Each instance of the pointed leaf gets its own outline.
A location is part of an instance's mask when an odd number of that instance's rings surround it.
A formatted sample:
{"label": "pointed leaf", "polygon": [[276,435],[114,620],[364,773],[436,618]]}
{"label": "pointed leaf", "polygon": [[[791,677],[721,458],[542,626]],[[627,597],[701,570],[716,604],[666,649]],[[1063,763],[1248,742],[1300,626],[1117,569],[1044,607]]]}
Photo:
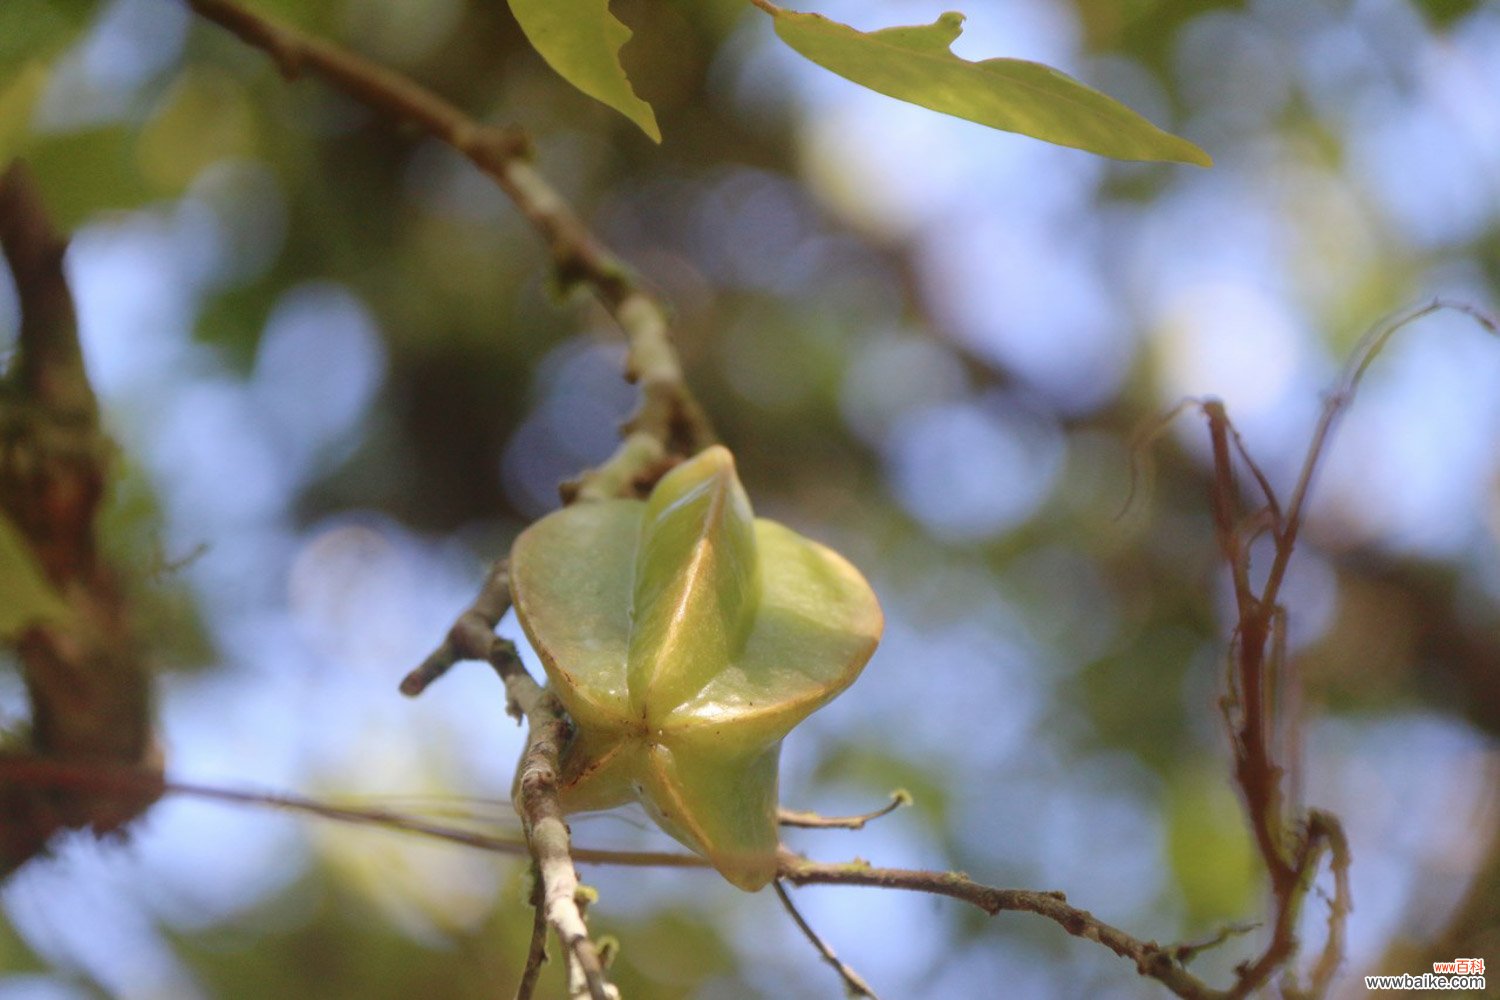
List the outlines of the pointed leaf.
{"label": "pointed leaf", "polygon": [[0,513],[0,641],[9,641],[30,627],[44,622],[62,619],[68,615],[68,608],[38,566],[28,546],[8,519]]}
{"label": "pointed leaf", "polygon": [[801,55],[843,77],[885,95],[974,122],[1119,159],[1176,161],[1209,167],[1212,159],[1196,145],[1160,129],[1121,103],[1046,65],[1015,59],[991,59],[971,63],[951,53],[950,45],[961,33],[964,15],[948,11],[931,25],[892,28],[866,33],[818,15],[778,9],[774,15],[776,34]]}
{"label": "pointed leaf", "polygon": [[608,0],[509,0],[511,10],[530,43],[555,71],[580,91],[618,111],[636,124],[655,142],[661,142],[661,134],[652,107],[636,95],[619,60],[620,51],[633,33],[610,13]]}
{"label": "pointed leaf", "polygon": [[0,84],[0,171],[24,151],[33,110],[43,93],[50,78],[49,70],[41,60],[32,60],[12,80]]}

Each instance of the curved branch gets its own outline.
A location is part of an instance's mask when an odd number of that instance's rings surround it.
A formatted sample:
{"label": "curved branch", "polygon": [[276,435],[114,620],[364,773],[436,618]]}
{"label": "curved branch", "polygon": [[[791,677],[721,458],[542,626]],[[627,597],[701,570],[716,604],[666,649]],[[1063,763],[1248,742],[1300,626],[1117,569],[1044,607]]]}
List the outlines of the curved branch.
{"label": "curved branch", "polygon": [[[1062,892],[1002,888],[982,884],[959,872],[874,867],[862,861],[842,863],[814,861],[783,848],[778,855],[777,878],[796,885],[864,886],[942,896],[972,905],[993,916],[1003,912],[1029,912],[1054,922],[1074,936],[1099,943],[1134,964],[1140,974],[1158,981],[1184,1000],[1226,1000],[1245,996],[1254,981],[1247,966],[1234,987],[1225,991],[1210,986],[1184,968],[1187,959],[1245,928],[1232,928],[1209,941],[1183,945],[1166,945],[1140,940],[1069,903]],[[294,810],[333,820],[385,827],[493,852],[517,855],[529,853],[521,842],[459,830],[383,809],[341,807],[298,796],[234,790],[163,779],[141,768],[107,767],[0,755],[0,787],[7,783],[89,790],[96,793],[137,794],[144,788],[226,802]],[[1326,982],[1338,960],[1343,919],[1347,913],[1347,846],[1331,817],[1315,812],[1310,849],[1298,867],[1313,866],[1325,847],[1331,854],[1337,889],[1330,915],[1330,942],[1314,974],[1314,983]],[[679,853],[570,849],[573,862],[613,866],[709,869],[702,857]],[[515,662],[503,665],[508,687],[535,713],[551,712],[550,697]],[[548,837],[567,836],[565,828],[549,827]],[[562,904],[573,897],[560,890],[556,894]],[[544,758],[549,751],[544,744],[536,752]],[[533,781],[545,787],[544,772]]]}
{"label": "curved branch", "polygon": [[642,403],[626,429],[651,435],[667,454],[691,455],[715,440],[709,421],[686,384],[670,336],[666,309],[641,287],[625,264],[589,230],[561,195],[532,164],[530,143],[523,130],[479,123],[447,101],[404,76],[348,50],[248,10],[233,0],[183,0],[191,9],[269,55],[289,80],[308,72],[392,121],[412,123],[467,158],[505,192],[547,245],[561,286],[587,285],[620,326],[627,339],[626,377],[642,386]]}
{"label": "curved branch", "polygon": [[992,916],[1009,911],[1030,912],[1051,920],[1072,935],[1104,945],[1118,955],[1132,961],[1141,975],[1156,979],[1178,996],[1191,1000],[1221,1000],[1230,994],[1213,988],[1185,969],[1174,957],[1174,949],[1148,941],[1142,941],[1069,904],[1062,892],[998,888],[978,883],[961,873],[873,867],[863,862],[836,864],[813,861],[783,849],[778,860],[779,876],[796,885],[854,885],[919,892],[944,896],[971,904]]}
{"label": "curved branch", "polygon": [[778,811],[778,824],[785,827],[812,829],[835,829],[862,830],[867,823],[884,817],[903,807],[912,805],[912,795],[904,789],[899,789],[891,794],[890,800],[885,806],[867,813],[851,816],[831,817],[812,812],[784,809]]}

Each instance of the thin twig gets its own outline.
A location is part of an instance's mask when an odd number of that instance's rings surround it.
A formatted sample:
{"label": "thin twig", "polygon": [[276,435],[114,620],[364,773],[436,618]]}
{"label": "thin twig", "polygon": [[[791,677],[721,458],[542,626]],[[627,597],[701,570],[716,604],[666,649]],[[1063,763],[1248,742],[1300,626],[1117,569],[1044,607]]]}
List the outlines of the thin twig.
{"label": "thin twig", "polygon": [[900,808],[911,805],[913,797],[905,789],[899,789],[892,793],[890,801],[881,808],[865,814],[841,817],[829,817],[813,812],[779,809],[778,821],[781,826],[797,828],[862,830],[867,823],[888,815]]}
{"label": "thin twig", "polygon": [[509,701],[524,715],[528,726],[528,742],[517,777],[517,803],[542,885],[542,899],[548,921],[561,942],[564,952],[582,973],[592,1000],[610,1000],[611,993],[596,946],[589,936],[577,898],[579,885],[571,850],[570,835],[558,800],[558,760],[571,732],[561,704],[529,675],[510,641],[494,638],[489,660],[504,683]]}
{"label": "thin twig", "polygon": [[533,866],[530,900],[533,911],[533,926],[526,961],[514,1000],[531,1000],[540,977],[541,968],[548,960],[546,945],[548,926],[542,896],[542,880],[537,869]]}
{"label": "thin twig", "polygon": [[[1156,979],[1185,1000],[1220,1000],[1240,994],[1210,987],[1183,968],[1182,957],[1202,948],[1163,945],[1137,939],[1068,903],[1064,893],[988,886],[957,872],[882,868],[858,861],[844,863],[818,862],[784,849],[779,853],[777,877],[797,885],[853,885],[924,893],[966,902],[993,916],[1003,912],[1030,912],[1051,920],[1072,935],[1099,943],[1134,963],[1141,974]],[[289,795],[232,790],[178,781],[163,781],[143,769],[66,763],[33,758],[0,756],[0,782],[86,788],[99,792],[133,792],[146,782],[156,782],[160,791],[241,804],[296,810],[332,820],[380,826],[492,852],[523,855],[527,848],[519,842],[451,829],[385,810],[341,807]],[[708,871],[705,861],[691,854],[608,851],[573,848],[572,855],[576,862],[613,866],[685,868]],[[1347,850],[1340,834],[1318,833],[1333,849],[1335,874],[1345,872],[1338,895],[1340,923],[1347,912]],[[1331,947],[1326,954],[1341,953]]]}
{"label": "thin twig", "polygon": [[[1208,423],[1214,459],[1213,512],[1220,549],[1232,575],[1238,615],[1231,650],[1232,666],[1228,691],[1222,702],[1235,762],[1235,778],[1243,794],[1250,823],[1269,877],[1275,905],[1272,934],[1260,957],[1241,966],[1231,998],[1248,997],[1295,958],[1298,948],[1296,923],[1325,857],[1330,856],[1336,891],[1329,903],[1327,936],[1307,994],[1286,986],[1298,995],[1316,997],[1325,992],[1342,957],[1345,922],[1351,907],[1348,875],[1349,849],[1336,817],[1316,810],[1294,824],[1287,819],[1287,803],[1281,788],[1286,769],[1276,761],[1277,721],[1294,767],[1301,748],[1296,711],[1299,685],[1289,671],[1286,643],[1286,612],[1277,599],[1300,534],[1312,483],[1338,422],[1375,358],[1397,332],[1438,310],[1451,309],[1471,317],[1490,333],[1498,332],[1495,321],[1471,306],[1439,299],[1384,319],[1362,337],[1335,388],[1326,399],[1284,514],[1265,478],[1251,458],[1221,403],[1210,399],[1200,405]],[[1236,454],[1253,473],[1265,499],[1275,541],[1273,560],[1259,593],[1250,584],[1250,546],[1259,529],[1241,514],[1234,462]],[[1301,797],[1295,769],[1292,782],[1292,804]]]}
{"label": "thin twig", "polygon": [[1185,965],[1198,955],[1204,952],[1218,947],[1232,938],[1250,933],[1257,929],[1260,925],[1252,923],[1232,924],[1223,927],[1210,937],[1192,942],[1187,942],[1172,946],[1169,950],[1175,959]]}
{"label": "thin twig", "polygon": [[642,403],[626,429],[651,435],[667,454],[691,455],[715,440],[706,415],[687,386],[670,337],[666,311],[633,277],[628,267],[585,226],[567,202],[530,162],[530,144],[522,130],[479,123],[449,102],[402,75],[350,51],[253,12],[233,0],[183,0],[193,10],[270,55],[288,80],[309,72],[391,120],[412,123],[470,160],[503,190],[546,243],[561,285],[587,284],[627,337],[627,377],[641,385]]}
{"label": "thin twig", "polygon": [[460,660],[487,660],[495,637],[494,630],[509,608],[511,601],[507,559],[502,558],[493,564],[475,601],[460,614],[440,645],[416,668],[407,674],[400,684],[400,691],[411,698],[419,695],[432,683],[441,677]]}
{"label": "thin twig", "polygon": [[630,431],[623,439],[612,455],[603,463],[562,484],[558,490],[564,503],[587,502],[623,497],[644,496],[651,486],[673,462],[662,443],[655,435],[642,431]]}
{"label": "thin twig", "polygon": [[1368,368],[1394,335],[1419,320],[1439,311],[1450,310],[1469,316],[1490,334],[1500,334],[1500,327],[1493,318],[1467,303],[1442,299],[1435,299],[1425,305],[1412,308],[1381,321],[1361,338],[1336,390],[1327,397],[1287,508],[1284,546],[1279,549],[1267,580],[1263,598],[1269,603],[1275,602],[1300,528],[1312,482],[1338,418],[1349,405]]}
{"label": "thin twig", "polygon": [[780,879],[774,879],[771,884],[779,900],[798,928],[819,953],[823,960],[833,968],[844,982],[850,994],[857,997],[868,997],[872,1000],[878,1000],[877,995],[856,970],[840,959],[833,950],[809,924],[792,901]]}
{"label": "thin twig", "polygon": [[[237,789],[166,779],[158,772],[147,768],[90,761],[66,761],[32,755],[0,755],[0,788],[9,785],[57,789],[130,799],[144,795],[179,795],[230,804],[269,808],[306,814],[338,822],[384,828],[499,854],[524,855],[529,853],[524,840],[490,835],[432,822],[390,809],[339,805],[292,794]],[[576,847],[572,850],[577,863],[626,867],[707,868],[707,862],[697,855],[675,852],[627,851]]]}
{"label": "thin twig", "polygon": [[1229,995],[1208,985],[1184,968],[1174,957],[1170,948],[1136,938],[1097,919],[1087,911],[1071,906],[1061,892],[997,888],[977,883],[962,873],[873,867],[862,862],[836,864],[813,861],[783,849],[778,858],[778,876],[796,885],[855,885],[919,892],[944,896],[968,903],[993,916],[1006,911],[1030,912],[1052,920],[1072,935],[1101,944],[1120,956],[1132,961],[1141,975],[1156,979],[1177,995],[1188,1000],[1221,1000]]}

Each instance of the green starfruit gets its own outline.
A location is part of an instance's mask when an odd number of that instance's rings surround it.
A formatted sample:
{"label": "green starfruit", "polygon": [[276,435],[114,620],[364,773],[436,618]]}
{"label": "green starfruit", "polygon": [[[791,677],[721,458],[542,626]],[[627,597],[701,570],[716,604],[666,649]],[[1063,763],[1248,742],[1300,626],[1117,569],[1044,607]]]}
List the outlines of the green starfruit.
{"label": "green starfruit", "polygon": [[795,725],[852,683],[877,646],[883,623],[877,599],[860,573],[837,553],[772,521],[755,518],[729,451],[715,445],[664,475],[646,500],[615,500],[570,506],[535,523],[516,540],[511,553],[511,583],[518,617],[576,731],[563,755],[560,796],[564,812],[598,811],[638,800],[663,830],[706,858],[734,885],[753,892],[771,880],[776,869],[779,754],[782,740]]}

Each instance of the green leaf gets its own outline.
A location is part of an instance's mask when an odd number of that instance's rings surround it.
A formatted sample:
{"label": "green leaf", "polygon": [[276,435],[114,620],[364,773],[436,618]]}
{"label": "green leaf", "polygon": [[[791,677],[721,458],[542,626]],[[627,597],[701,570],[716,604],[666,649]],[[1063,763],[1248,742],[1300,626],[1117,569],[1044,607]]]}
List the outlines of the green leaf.
{"label": "green leaf", "polygon": [[1182,892],[1191,924],[1198,925],[1241,917],[1253,908],[1260,879],[1253,840],[1242,818],[1242,809],[1234,793],[1216,769],[1193,766],[1175,775],[1167,790],[1164,815],[1166,825],[1168,862]]}
{"label": "green leaf", "polygon": [[0,4],[0,80],[6,80],[20,67],[34,60],[47,62],[71,44],[95,12],[97,4],[92,0],[3,0]]}
{"label": "green leaf", "polygon": [[579,90],[625,115],[657,143],[661,142],[661,135],[652,107],[636,95],[619,60],[620,50],[631,37],[632,32],[609,12],[609,0],[509,0],[511,10],[530,43],[555,71]]}
{"label": "green leaf", "polygon": [[576,505],[539,520],[518,538],[511,552],[512,591],[517,614],[577,732],[563,756],[561,799],[566,812],[606,809],[637,799],[664,830],[705,857],[732,883],[750,891],[761,887],[775,874],[777,779],[781,741],[795,725],[854,681],[873,652],[883,626],[879,605],[864,578],[836,553],[772,521],[755,518],[728,451],[716,445],[664,476],[646,501],[622,500]]}
{"label": "green leaf", "polygon": [[5,516],[0,513],[0,641],[9,641],[36,624],[63,619],[69,614],[67,607],[55,590],[46,579],[25,542]]}
{"label": "green leaf", "polygon": [[1123,104],[1050,67],[1017,59],[992,59],[972,63],[953,55],[949,46],[961,33],[964,15],[948,11],[931,25],[892,28],[866,33],[815,14],[778,9],[774,13],[776,34],[789,46],[808,59],[845,78],[887,96],[998,129],[1013,132],[1123,160],[1164,160],[1211,166],[1211,158],[1194,144],[1158,128]]}
{"label": "green leaf", "polygon": [[0,170],[4,170],[12,160],[24,152],[29,136],[29,127],[34,107],[39,100],[50,78],[49,68],[42,60],[35,60],[25,65],[12,80],[0,84]]}

